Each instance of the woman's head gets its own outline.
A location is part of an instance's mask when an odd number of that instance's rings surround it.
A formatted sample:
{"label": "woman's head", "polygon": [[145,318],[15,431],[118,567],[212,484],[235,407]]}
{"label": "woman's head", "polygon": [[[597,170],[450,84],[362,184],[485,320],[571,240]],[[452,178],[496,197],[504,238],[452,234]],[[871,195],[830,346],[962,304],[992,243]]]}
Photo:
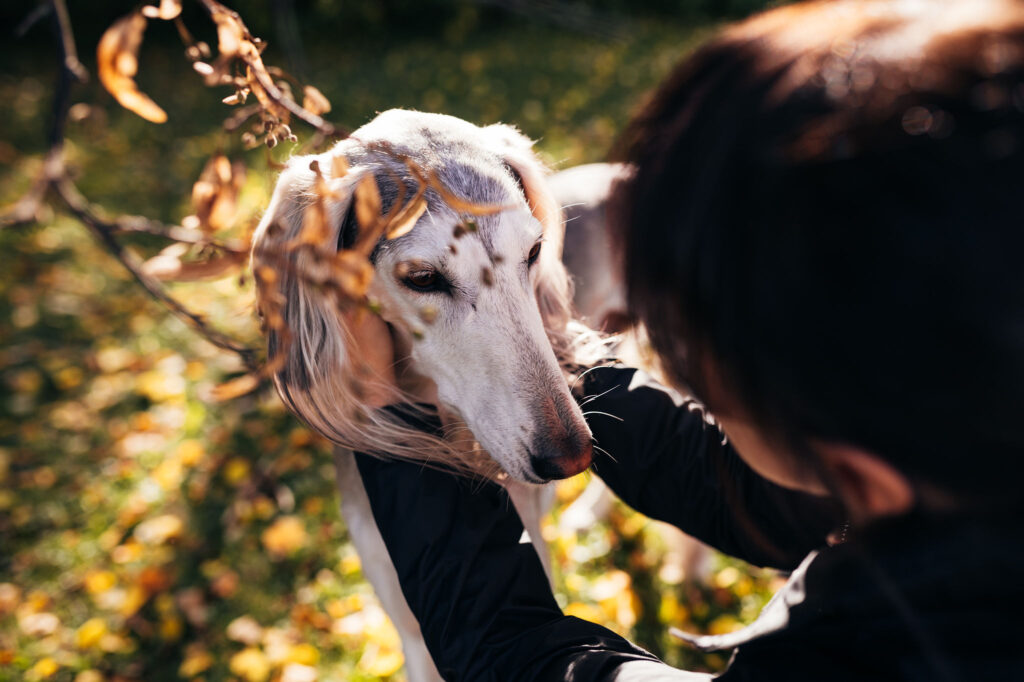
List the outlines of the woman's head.
{"label": "woman's head", "polygon": [[917,485],[946,491],[965,504],[1013,504],[1024,446],[1024,4],[1010,0],[944,2],[847,0],[786,6],[733,27],[685,61],[659,90],[628,131],[622,144],[637,173],[618,190],[612,215],[620,231],[632,308],[645,323],[671,377],[710,397],[710,407],[748,416],[760,432],[797,453],[821,453],[825,444],[862,449],[889,463]]}

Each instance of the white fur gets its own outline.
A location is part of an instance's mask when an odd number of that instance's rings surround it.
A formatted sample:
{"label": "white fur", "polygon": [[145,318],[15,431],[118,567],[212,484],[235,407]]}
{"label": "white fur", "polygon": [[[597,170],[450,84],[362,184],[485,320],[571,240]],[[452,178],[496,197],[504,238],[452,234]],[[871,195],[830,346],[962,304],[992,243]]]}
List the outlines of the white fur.
{"label": "white fur", "polygon": [[[591,364],[606,351],[598,336],[571,320],[571,285],[560,259],[563,227],[559,207],[545,187],[545,170],[531,151],[531,142],[507,125],[479,127],[448,116],[396,110],[385,112],[322,156],[293,158],[280,178],[269,208],[254,236],[253,267],[275,269],[276,291],[260,290],[264,308],[275,295],[291,341],[272,325],[268,331],[271,355],[284,359],[273,379],[285,403],[313,428],[335,443],[343,512],[366,574],[402,636],[409,679],[414,682],[439,679],[414,618],[405,601],[352,459],[351,450],[451,466],[505,481],[512,500],[550,577],[549,556],[540,534],[540,520],[552,500],[549,488],[529,484],[545,481],[532,464],[531,456],[560,456],[585,443],[589,465],[590,432],[568,388],[571,366]],[[305,275],[318,262],[311,250],[292,248],[302,230],[304,212],[315,200],[311,161],[316,160],[334,197],[327,205],[330,229],[321,251],[335,250],[357,184],[368,172],[377,180],[387,205],[404,185],[408,197],[417,189],[404,158],[437,177],[454,194],[477,205],[506,207],[493,215],[472,217],[479,230],[455,238],[455,227],[465,219],[434,192],[427,192],[428,208],[409,234],[380,244],[374,256],[375,274],[370,292],[392,328],[398,354],[410,357],[402,367],[403,387],[437,396],[447,428],[441,438],[417,430],[361,401],[368,380],[358,374],[358,360],[348,352],[349,336],[336,305]],[[451,294],[417,292],[401,282],[400,265],[418,262],[434,265],[453,284]],[[330,177],[333,156],[343,154],[350,168],[343,177]],[[529,268],[526,256],[538,239],[544,239],[538,263]],[[426,308],[433,310],[433,322],[424,322]]]}

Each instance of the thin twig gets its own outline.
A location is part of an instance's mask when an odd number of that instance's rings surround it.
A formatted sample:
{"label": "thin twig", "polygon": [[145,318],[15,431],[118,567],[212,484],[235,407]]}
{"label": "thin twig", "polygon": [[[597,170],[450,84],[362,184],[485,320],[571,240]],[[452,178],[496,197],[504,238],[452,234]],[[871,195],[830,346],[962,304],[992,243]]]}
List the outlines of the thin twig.
{"label": "thin twig", "polygon": [[78,58],[74,38],[66,5],[64,0],[52,0],[56,18],[61,37],[60,44],[63,51],[63,63],[67,70],[81,82],[88,82],[88,72]]}
{"label": "thin twig", "polygon": [[57,48],[60,59],[56,91],[54,95],[51,126],[48,135],[49,146],[42,170],[30,189],[7,213],[0,217],[0,226],[12,226],[34,222],[44,200],[51,189],[72,214],[91,231],[103,247],[111,253],[149,294],[215,346],[238,355],[248,371],[256,371],[260,365],[256,351],[208,325],[202,316],[190,310],[170,294],[159,281],[145,272],[139,259],[115,238],[115,234],[128,232],[153,234],[177,241],[211,246],[235,253],[246,252],[240,245],[218,243],[178,226],[169,226],[138,216],[125,216],[112,220],[103,218],[95,211],[70,178],[64,160],[65,127],[70,103],[70,91],[75,80],[82,80],[86,75],[77,57],[72,29],[64,0],[52,0]]}
{"label": "thin twig", "polygon": [[65,176],[55,181],[53,185],[57,194],[76,217],[90,229],[98,239],[132,275],[145,290],[214,345],[222,349],[235,353],[241,358],[247,369],[254,371],[260,366],[255,351],[224,334],[210,327],[200,315],[191,311],[169,294],[159,281],[144,272],[137,257],[116,241],[113,235],[116,226],[97,215],[69,178]]}
{"label": "thin twig", "polygon": [[16,28],[14,33],[17,38],[21,38],[37,23],[53,10],[53,5],[49,2],[42,2],[34,8]]}
{"label": "thin twig", "polygon": [[113,234],[147,234],[178,242],[210,247],[228,253],[247,254],[248,250],[242,243],[235,241],[225,242],[211,239],[208,235],[195,230],[176,225],[168,225],[141,216],[127,215],[108,220]]}
{"label": "thin twig", "polygon": [[[258,54],[254,56],[243,52],[239,56],[250,68],[258,83],[266,93],[269,99],[286,110],[293,116],[302,121],[326,137],[339,136],[346,136],[347,132],[304,108],[292,99],[284,94],[267,71]],[[227,13],[237,18],[240,24],[244,25],[237,13],[229,9],[215,0],[199,0],[212,19],[219,13]]]}

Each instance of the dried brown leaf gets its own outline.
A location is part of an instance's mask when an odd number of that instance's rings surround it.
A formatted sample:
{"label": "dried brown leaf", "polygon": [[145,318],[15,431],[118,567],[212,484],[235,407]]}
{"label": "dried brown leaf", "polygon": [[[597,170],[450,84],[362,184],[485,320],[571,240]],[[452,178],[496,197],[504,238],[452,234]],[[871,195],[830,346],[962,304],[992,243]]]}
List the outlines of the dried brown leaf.
{"label": "dried brown leaf", "polygon": [[402,210],[388,226],[386,237],[388,239],[396,239],[410,232],[426,210],[428,204],[421,194],[415,197],[404,206]]}
{"label": "dried brown leaf", "polygon": [[167,115],[153,100],[139,90],[134,78],[138,70],[138,51],[147,22],[145,17],[139,13],[133,13],[118,20],[103,34],[97,49],[97,68],[100,80],[105,87],[123,107],[152,122],[161,123],[167,121]]}
{"label": "dried brown leaf", "polygon": [[301,230],[297,240],[298,244],[307,244],[317,248],[325,246],[328,240],[329,226],[326,209],[324,202],[320,197],[304,210]]}
{"label": "dried brown leaf", "polygon": [[304,210],[302,227],[297,240],[298,244],[307,244],[317,248],[322,248],[327,245],[330,228],[326,201],[337,197],[331,190],[322,174],[317,160],[313,160],[309,167],[315,174],[314,189],[314,201]]}
{"label": "dried brown leaf", "polygon": [[256,390],[260,385],[262,380],[259,374],[250,373],[241,376],[213,388],[212,393],[212,397],[218,401],[224,401],[236,398],[250,393]]}
{"label": "dried brown leaf", "polygon": [[208,161],[193,187],[192,196],[193,211],[199,222],[199,226],[209,233],[229,227],[235,219],[238,195],[245,179],[245,166],[240,162],[232,162],[222,154],[217,154]]}
{"label": "dried brown leaf", "polygon": [[222,57],[235,57],[241,52],[243,41],[247,32],[238,17],[232,13],[225,11],[215,11],[212,17],[217,26],[218,44],[218,51]]}
{"label": "dried brown leaf", "polygon": [[369,232],[376,224],[381,215],[382,205],[378,187],[375,179],[372,174],[368,173],[359,181],[354,192],[356,217],[361,232]]}
{"label": "dried brown leaf", "polygon": [[247,67],[246,74],[247,82],[252,92],[264,109],[281,120],[289,120],[289,112],[282,106],[273,100],[261,84],[257,75],[257,71],[261,70],[268,80],[270,78],[257,55],[255,59],[255,70],[253,63],[249,63]]}
{"label": "dried brown leaf", "polygon": [[349,168],[348,162],[345,156],[339,153],[332,157],[332,163],[331,174],[334,179],[340,179],[347,175]]}
{"label": "dried brown leaf", "polygon": [[328,99],[315,87],[308,85],[303,90],[304,97],[302,107],[318,116],[331,111],[331,105]]}
{"label": "dried brown leaf", "polygon": [[429,186],[434,189],[451,208],[457,212],[473,215],[494,215],[513,207],[505,205],[489,205],[479,204],[457,197],[442,183],[432,170],[427,176],[426,181]]}
{"label": "dried brown leaf", "polygon": [[339,251],[336,258],[335,276],[339,288],[344,295],[354,301],[362,300],[366,295],[373,277],[373,266],[363,254],[350,250]]}
{"label": "dried brown leaf", "polygon": [[170,254],[165,251],[144,262],[142,266],[143,272],[161,281],[174,281],[178,282],[202,280],[223,276],[243,264],[245,259],[245,254],[237,252],[228,252],[206,260],[197,262],[182,262],[179,255]]}
{"label": "dried brown leaf", "polygon": [[142,7],[142,12],[145,17],[166,20],[172,20],[179,16],[182,10],[182,5],[180,0],[161,0],[158,6],[149,5]]}

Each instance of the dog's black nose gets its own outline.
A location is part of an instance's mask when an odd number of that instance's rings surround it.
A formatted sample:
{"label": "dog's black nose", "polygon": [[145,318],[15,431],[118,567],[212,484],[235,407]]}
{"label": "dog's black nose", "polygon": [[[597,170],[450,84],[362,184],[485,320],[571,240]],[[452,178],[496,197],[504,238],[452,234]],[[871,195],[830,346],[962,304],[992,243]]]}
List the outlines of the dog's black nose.
{"label": "dog's black nose", "polygon": [[546,480],[569,478],[589,468],[592,461],[593,453],[592,445],[588,440],[569,450],[561,449],[540,448],[530,455],[531,466],[536,474]]}

